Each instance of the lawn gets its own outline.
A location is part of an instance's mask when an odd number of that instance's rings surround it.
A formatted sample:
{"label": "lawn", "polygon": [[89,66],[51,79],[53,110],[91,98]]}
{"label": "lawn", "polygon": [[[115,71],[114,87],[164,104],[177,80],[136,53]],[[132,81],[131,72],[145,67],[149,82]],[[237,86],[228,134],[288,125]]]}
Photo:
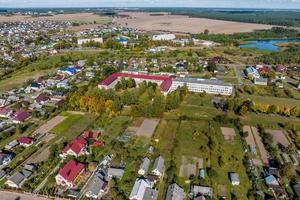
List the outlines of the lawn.
{"label": "lawn", "polygon": [[299,100],[294,99],[290,98],[284,98],[268,96],[262,96],[248,95],[244,95],[241,97],[248,99],[248,98],[252,100],[256,103],[268,104],[270,105],[274,104],[279,106],[282,107],[287,106],[291,108],[299,104]]}
{"label": "lawn", "polygon": [[[238,199],[247,199],[246,194],[250,186],[250,182],[248,179],[245,168],[242,161],[243,157],[243,148],[240,137],[236,136],[234,144],[229,144],[225,142],[220,130],[220,126],[217,124],[213,124],[207,137],[205,133],[209,128],[208,121],[182,121],[179,129],[178,130],[178,137],[179,145],[175,152],[176,158],[176,164],[178,171],[178,175],[181,162],[182,156],[194,156],[199,158],[203,158],[204,163],[204,168],[210,166],[216,173],[215,177],[208,177],[203,181],[196,179],[194,183],[199,184],[212,186],[217,195],[217,189],[219,184],[226,186],[228,198],[231,192],[237,195]],[[237,172],[240,178],[241,184],[240,186],[232,186],[230,182],[228,174],[230,172]],[[190,185],[185,183],[186,179],[178,176],[177,181],[184,189],[188,191]],[[211,151],[209,147],[208,140],[209,142],[208,136],[213,137],[216,144]],[[218,158],[221,154],[225,163],[221,166],[219,165]]]}
{"label": "lawn", "polygon": [[94,121],[96,117],[93,115],[87,113],[85,114],[73,114],[65,112],[64,112],[60,115],[67,116],[67,118],[62,122],[53,128],[50,132],[58,135],[61,137],[63,137],[68,140],[69,140],[77,136],[90,125]]}

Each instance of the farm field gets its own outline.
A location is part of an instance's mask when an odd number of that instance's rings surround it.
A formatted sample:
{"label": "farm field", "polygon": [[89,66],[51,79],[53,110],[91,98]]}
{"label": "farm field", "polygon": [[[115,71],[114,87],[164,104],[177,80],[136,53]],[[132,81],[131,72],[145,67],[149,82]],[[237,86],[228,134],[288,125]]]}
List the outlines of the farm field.
{"label": "farm field", "polygon": [[106,16],[95,15],[92,13],[75,13],[73,14],[57,14],[52,16],[48,16],[34,17],[22,15],[4,16],[0,16],[0,22],[12,22],[25,21],[25,20],[29,21],[44,20],[63,21],[67,21],[79,23],[94,23],[95,20],[98,23],[100,23],[104,21],[111,20],[111,18]]}
{"label": "farm field", "polygon": [[284,106],[293,107],[299,104],[299,100],[294,99],[290,98],[284,98],[268,96],[264,96],[248,95],[244,95],[241,97],[251,99],[256,103],[268,104],[270,105],[274,104],[282,107]]}
{"label": "farm field", "polygon": [[264,29],[269,29],[273,27],[271,25],[267,25],[246,23],[226,21],[222,20],[216,20],[200,18],[189,18],[188,16],[178,15],[167,15],[169,14],[161,15],[151,15],[151,13],[126,12],[118,14],[122,15],[128,15],[128,17],[117,18],[115,21],[117,25],[149,31],[168,31],[182,33],[191,33],[195,34],[204,32],[205,29],[208,29],[210,33],[223,33],[228,34],[240,32],[250,32],[255,30]]}

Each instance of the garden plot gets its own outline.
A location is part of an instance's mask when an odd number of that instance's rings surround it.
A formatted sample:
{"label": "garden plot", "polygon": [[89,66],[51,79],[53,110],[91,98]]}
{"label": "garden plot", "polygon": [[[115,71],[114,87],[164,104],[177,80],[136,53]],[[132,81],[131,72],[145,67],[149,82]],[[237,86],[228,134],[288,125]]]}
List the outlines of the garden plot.
{"label": "garden plot", "polygon": [[269,159],[268,153],[265,148],[263,142],[262,144],[262,140],[256,127],[251,127],[252,132],[255,140],[260,152],[261,158],[262,160],[265,165],[269,165],[269,162],[268,157]]}
{"label": "garden plot", "polygon": [[188,178],[192,175],[196,176],[196,172],[197,168],[203,168],[203,159],[201,158],[196,157],[192,157],[182,156],[182,158],[181,163],[179,176],[182,177]]}
{"label": "garden plot", "polygon": [[67,118],[68,117],[64,116],[59,115],[55,117],[48,121],[36,130],[34,131],[34,135],[37,134],[46,134],[57,125],[59,124]]}
{"label": "garden plot", "polygon": [[154,133],[155,130],[159,122],[159,120],[157,119],[145,119],[141,125],[136,132],[136,135],[139,136],[144,136],[150,138],[151,138]]}
{"label": "garden plot", "polygon": [[279,144],[285,147],[287,147],[291,144],[290,143],[286,136],[282,130],[277,130],[267,129],[266,132],[270,133],[272,135],[274,142],[275,143]]}
{"label": "garden plot", "polygon": [[221,131],[223,135],[226,142],[230,143],[234,143],[235,133],[235,132],[234,128],[225,127],[221,127]]}
{"label": "garden plot", "polygon": [[[243,128],[243,132],[248,132],[248,136],[245,139],[246,142],[248,147],[249,147],[250,151],[253,155],[254,152],[255,155],[253,159],[252,160],[254,165],[259,166],[263,165],[262,164],[261,160],[257,157],[257,151],[256,153],[257,148],[253,134],[251,130],[251,127],[249,126],[244,126]],[[252,151],[255,150],[255,152]]]}

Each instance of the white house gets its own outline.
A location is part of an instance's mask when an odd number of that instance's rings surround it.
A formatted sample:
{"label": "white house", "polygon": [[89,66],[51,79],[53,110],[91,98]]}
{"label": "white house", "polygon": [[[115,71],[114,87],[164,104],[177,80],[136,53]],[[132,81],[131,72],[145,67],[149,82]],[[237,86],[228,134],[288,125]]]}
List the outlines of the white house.
{"label": "white house", "polygon": [[153,174],[158,176],[161,177],[163,175],[165,166],[164,165],[164,160],[162,156],[160,156],[156,158],[152,171]]}
{"label": "white house", "polygon": [[147,180],[141,179],[136,179],[135,183],[129,197],[130,200],[143,200],[144,195],[146,190],[146,188],[151,188],[151,186]]}
{"label": "white house", "polygon": [[240,184],[239,175],[236,173],[230,173],[230,177],[232,185],[239,185]]}
{"label": "white house", "polygon": [[139,175],[145,175],[147,173],[150,163],[150,161],[146,156],[143,160],[143,161],[138,172]]}
{"label": "white house", "polygon": [[268,82],[268,79],[266,78],[254,78],[254,84],[257,85],[267,86]]}

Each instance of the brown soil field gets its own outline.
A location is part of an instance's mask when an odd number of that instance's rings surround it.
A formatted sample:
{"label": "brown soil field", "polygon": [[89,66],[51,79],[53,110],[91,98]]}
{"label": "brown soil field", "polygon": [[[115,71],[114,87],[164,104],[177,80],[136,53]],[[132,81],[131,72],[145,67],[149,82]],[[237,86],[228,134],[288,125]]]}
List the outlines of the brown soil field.
{"label": "brown soil field", "polygon": [[234,128],[222,127],[221,126],[221,131],[223,135],[226,142],[230,143],[234,143],[235,132]]}
{"label": "brown soil field", "polygon": [[240,32],[251,32],[256,30],[269,29],[273,27],[271,25],[267,25],[247,23],[236,22],[220,20],[215,20],[203,18],[191,18],[187,16],[179,15],[167,15],[169,14],[161,15],[151,15],[151,13],[133,12],[124,12],[118,14],[128,16],[129,17],[119,17],[114,20],[115,23],[122,26],[133,28],[146,31],[155,31],[153,32],[162,31],[180,33],[191,33],[195,34],[204,32],[205,29],[208,29],[210,33],[221,33],[228,34]]}
{"label": "brown soil field", "polygon": [[289,140],[287,138],[282,130],[277,130],[267,129],[266,132],[270,133],[272,135],[274,142],[274,143],[283,145],[284,147],[288,147],[290,144]]}
{"label": "brown soil field", "polygon": [[268,166],[269,164],[269,162],[268,157],[269,159],[268,153],[265,148],[263,142],[262,144],[262,140],[256,127],[251,127],[252,132],[258,147],[260,152],[261,158],[264,164]]}
{"label": "brown soil field", "polygon": [[142,124],[139,128],[136,133],[136,135],[140,136],[144,136],[150,138],[151,138],[155,130],[157,125],[158,125],[159,121],[158,119],[145,119]]}
{"label": "brown soil field", "polygon": [[179,176],[182,177],[189,178],[191,174],[192,175],[196,175],[197,166],[199,168],[203,168],[203,160],[202,158],[194,157],[190,157],[182,156],[181,164],[180,169]]}
{"label": "brown soil field", "polygon": [[40,127],[33,133],[36,134],[40,133],[45,134],[47,133],[57,125],[66,119],[66,117],[64,116],[57,116],[48,121]]}
{"label": "brown soil field", "polygon": [[107,21],[111,21],[112,18],[110,17],[105,16],[95,15],[92,13],[76,13],[72,14],[59,14],[51,16],[47,16],[35,17],[19,15],[7,16],[0,16],[0,22],[9,22],[28,21],[46,20],[61,21],[68,21],[82,23],[93,23],[95,20],[98,24],[99,23]]}

